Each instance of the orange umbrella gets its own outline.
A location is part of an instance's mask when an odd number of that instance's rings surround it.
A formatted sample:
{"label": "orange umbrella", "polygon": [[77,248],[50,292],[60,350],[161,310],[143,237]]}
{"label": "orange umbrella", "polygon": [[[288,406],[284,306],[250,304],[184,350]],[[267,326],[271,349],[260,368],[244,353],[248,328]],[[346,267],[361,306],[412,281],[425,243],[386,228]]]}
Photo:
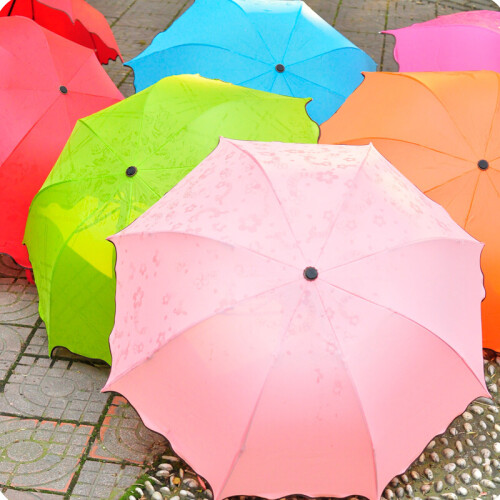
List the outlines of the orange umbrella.
{"label": "orange umbrella", "polygon": [[500,74],[482,70],[478,72],[366,73],[365,80],[332,118],[321,126],[320,144],[366,144],[371,142],[382,154],[428,196],[445,207],[454,220],[474,237],[485,243],[481,261],[485,279],[486,297],[482,304],[483,346],[500,351],[500,232],[499,228],[500,210]]}

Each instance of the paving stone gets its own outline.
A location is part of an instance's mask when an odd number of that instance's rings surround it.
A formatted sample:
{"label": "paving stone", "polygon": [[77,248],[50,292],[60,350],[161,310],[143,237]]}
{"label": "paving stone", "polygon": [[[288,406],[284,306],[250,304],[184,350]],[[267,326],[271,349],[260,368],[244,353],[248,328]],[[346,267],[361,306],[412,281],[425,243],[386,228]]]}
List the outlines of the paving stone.
{"label": "paving stone", "polygon": [[339,8],[340,0],[331,0],[327,1],[321,0],[310,0],[306,2],[309,6],[312,9],[326,21],[331,25],[335,26],[335,21]]}
{"label": "paving stone", "polygon": [[124,82],[120,87],[120,91],[122,92],[125,97],[132,95],[135,93],[135,88],[133,84],[133,78],[131,75],[130,78],[126,79],[129,81]]}
{"label": "paving stone", "polygon": [[[50,422],[0,416],[0,468],[5,479],[0,481],[1,485],[43,489],[43,490],[66,492],[75,472],[93,430],[92,426]],[[61,434],[68,436],[67,442],[56,449],[52,446],[54,442]]]}
{"label": "paving stone", "polygon": [[125,466],[121,466],[118,464],[93,461],[87,460],[82,469],[77,483],[71,494],[71,499],[77,499],[100,498],[108,500],[119,499],[130,485],[141,476],[144,471],[143,467],[129,465]]}
{"label": "paving stone", "polygon": [[144,4],[140,2],[133,3],[130,8],[119,20],[120,25],[131,27],[142,27],[146,26],[154,29],[158,31],[162,31],[173,22],[179,10],[187,2],[177,2],[179,1],[167,2],[163,1],[159,2],[150,0],[146,10]]}
{"label": "paving stone", "polygon": [[4,393],[0,395],[0,411],[16,415],[50,419],[64,419],[92,423],[97,423],[109,396],[100,392],[109,374],[109,368],[92,366],[84,363],[23,356],[5,386]]}
{"label": "paving stone", "polygon": [[372,5],[367,1],[363,2],[359,0],[356,7],[342,6],[336,19],[335,28],[341,32],[344,30],[371,33],[377,33],[385,28],[386,16],[386,4],[380,1],[376,2]]}
{"label": "paving stone", "polygon": [[369,54],[378,65],[380,64],[382,54],[384,39],[383,35],[376,33],[368,33],[356,32],[344,31],[344,35],[351,41],[356,45]]}
{"label": "paving stone", "polygon": [[16,324],[29,326],[33,326],[38,319],[38,298],[35,285],[28,284],[26,280],[21,278],[16,278],[16,280],[9,285],[7,290],[1,290],[0,297],[0,324]]}
{"label": "paving stone", "polygon": [[119,462],[126,461],[139,464],[151,463],[158,455],[164,451],[168,443],[164,437],[146,428],[132,406],[122,397],[117,396],[112,401],[102,425],[99,436],[91,450],[89,456],[93,458]]}
{"label": "paving stone", "polygon": [[0,325],[0,380],[4,379],[8,371],[12,366],[25,344],[31,332],[32,328],[15,327],[8,325]]}
{"label": "paving stone", "polygon": [[92,0],[88,3],[90,3],[102,13],[107,19],[109,23],[111,19],[120,19],[123,14],[127,11],[131,4],[135,3],[135,0]]}
{"label": "paving stone", "polygon": [[39,327],[35,332],[33,336],[30,341],[29,345],[26,347],[25,354],[29,354],[43,356],[49,356],[48,347],[48,342],[46,329]]}
{"label": "paving stone", "polygon": [[8,500],[61,500],[65,497],[57,494],[36,492],[25,491],[9,489],[5,489],[3,492],[7,499]]}

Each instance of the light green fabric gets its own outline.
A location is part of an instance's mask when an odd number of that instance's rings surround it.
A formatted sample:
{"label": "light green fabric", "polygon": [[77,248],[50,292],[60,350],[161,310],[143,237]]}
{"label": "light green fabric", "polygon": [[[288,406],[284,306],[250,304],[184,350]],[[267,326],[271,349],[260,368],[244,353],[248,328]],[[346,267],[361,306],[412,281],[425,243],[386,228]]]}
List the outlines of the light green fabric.
{"label": "light green fabric", "polygon": [[[316,143],[319,133],[317,125],[309,119],[305,111],[306,99],[298,99],[262,92],[196,76],[173,76],[162,80],[141,92],[89,117],[79,120],[58,161],[31,205],[25,236],[40,298],[40,314],[47,326],[50,353],[55,346],[63,346],[78,354],[111,362],[108,339],[114,323],[115,303],[114,246],[105,239],[127,226],[175,185],[216,147],[220,137],[245,140]],[[129,178],[125,170],[131,166],[137,167],[137,174]]]}

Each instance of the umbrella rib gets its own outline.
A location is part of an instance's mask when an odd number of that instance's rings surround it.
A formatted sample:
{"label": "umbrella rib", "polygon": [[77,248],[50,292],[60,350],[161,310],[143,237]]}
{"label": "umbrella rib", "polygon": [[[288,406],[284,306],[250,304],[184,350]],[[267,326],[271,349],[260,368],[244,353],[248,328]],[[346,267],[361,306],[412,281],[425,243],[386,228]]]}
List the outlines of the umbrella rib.
{"label": "umbrella rib", "polygon": [[322,270],[322,274],[335,270],[343,268],[343,267],[358,263],[366,259],[399,250],[404,249],[410,246],[416,245],[433,241],[437,241],[441,240],[448,241],[454,241],[463,243],[465,239],[461,239],[452,237],[445,238],[441,237],[432,237],[409,242],[404,244],[393,247],[380,250],[367,255],[364,255],[356,259]]}
{"label": "umbrella rib", "polygon": [[[320,251],[318,255],[317,261],[319,262],[323,254],[324,250],[332,235],[335,228],[337,222],[352,192],[348,189],[346,189],[341,203],[338,211],[334,219],[331,224],[330,231],[329,229],[328,235],[325,239]],[[353,185],[355,185],[356,180],[358,177],[367,160],[369,155],[373,148],[373,146],[369,148],[369,149],[365,157],[359,166],[355,174],[353,175],[352,180]]]}
{"label": "umbrella rib", "polygon": [[11,5],[8,13],[7,16],[11,16],[11,14],[17,1],[18,0],[11,0]]}
{"label": "umbrella rib", "polygon": [[269,46],[262,35],[260,31],[254,23],[250,20],[250,16],[238,3],[233,0],[232,3],[244,13],[244,17],[247,19],[248,23],[249,24],[253,27],[255,31],[263,43],[266,49],[273,60],[274,60],[274,57]]}
{"label": "umbrella rib", "polygon": [[[279,74],[275,72],[273,80],[271,85],[271,89],[273,88],[279,76]],[[285,77],[285,82],[287,85],[290,91],[291,92],[292,92],[287,82]],[[275,94],[278,95],[282,95],[280,94]]]}
{"label": "umbrella rib", "polygon": [[[271,69],[266,71],[265,72],[255,76],[242,82],[240,82],[237,84],[242,86],[253,80],[254,80],[274,71]],[[274,85],[274,80],[273,83]]]}
{"label": "umbrella rib", "polygon": [[323,89],[330,93],[338,96],[345,100],[346,96],[337,92],[330,88],[328,88],[324,86],[310,80],[293,72],[290,72],[294,77],[304,81],[312,85]]}
{"label": "umbrella rib", "polygon": [[[141,168],[141,172],[159,171],[166,170],[179,170],[188,169],[192,170],[192,167],[188,166],[180,166],[176,167],[166,166],[167,167],[149,168]],[[141,164],[143,163],[142,161]]]}
{"label": "umbrella rib", "polygon": [[23,142],[32,131],[38,124],[49,112],[57,101],[60,96],[56,96],[54,100],[50,103],[43,113],[39,116],[29,129],[22,137],[17,143],[16,145],[8,155],[2,162],[3,165],[8,161],[17,150]]}
{"label": "umbrella rib", "polygon": [[[298,270],[302,280],[302,270],[295,266],[283,261],[281,261],[273,257],[265,255],[257,251],[247,247],[237,244],[225,242],[219,240],[210,236],[181,231],[164,230],[160,232],[163,234],[184,235],[189,236],[196,238],[205,239],[222,245],[231,247],[233,249],[238,249],[246,251],[264,259],[269,260],[288,267]],[[113,238],[114,239],[122,238],[130,236],[137,235],[138,234],[133,232],[129,232],[125,235],[114,235]]]}
{"label": "umbrella rib", "polygon": [[493,188],[499,198],[500,198],[500,194],[497,189],[494,182],[493,181],[490,176],[488,172],[488,174],[487,177]]}
{"label": "umbrella rib", "polygon": [[[88,56],[76,70],[67,80],[66,84],[69,85],[84,68],[88,61],[93,60],[93,58],[97,58],[96,52],[92,49],[87,47],[84,48],[90,52]],[[102,69],[102,67],[98,61],[98,63],[100,68]]]}
{"label": "umbrella rib", "polygon": [[470,204],[465,221],[464,225],[464,229],[466,228],[469,220],[474,202],[475,196],[477,191],[481,176],[480,172],[477,173],[477,178],[473,193],[471,197],[471,201]]}
{"label": "umbrella rib", "polygon": [[259,404],[270,376],[276,365],[280,354],[283,348],[284,341],[291,324],[304,298],[304,292],[302,292],[297,304],[293,310],[289,320],[281,335],[279,344],[276,348],[273,354],[273,359],[264,379],[252,410],[250,414],[250,417],[243,433],[239,448],[233,459],[228,472],[220,488],[219,494],[223,491],[233,473],[239,459],[244,451],[245,445],[253,423],[257,410]]}
{"label": "umbrella rib", "polygon": [[292,38],[299,20],[302,13],[304,3],[301,3],[299,8],[297,12],[296,18],[295,18],[293,27],[292,28],[283,53],[282,59],[285,61],[286,55]]}
{"label": "umbrella rib", "polygon": [[[100,94],[102,95],[89,93],[76,91],[71,91],[72,95],[86,96],[90,97],[103,98],[109,99],[110,98],[115,98],[115,96],[110,96],[102,94]],[[119,102],[121,101],[116,101]],[[106,109],[108,108],[103,108]]]}
{"label": "umbrella rib", "polygon": [[485,147],[485,151],[487,151],[492,134],[495,119],[500,101],[500,75],[496,72],[495,74],[497,78],[497,95],[496,104],[493,111],[493,116],[492,118],[489,132]]}
{"label": "umbrella rib", "polygon": [[444,182],[438,185],[432,187],[424,191],[424,195],[425,193],[428,197],[428,193],[429,193],[444,186],[445,185],[463,177],[470,174],[475,171],[473,170],[475,169],[471,169],[457,176],[447,180]]}
{"label": "umbrella rib", "polygon": [[329,286],[373,305],[379,307],[408,321],[409,321],[428,332],[434,337],[444,344],[458,356],[463,362],[469,371],[473,374],[475,378],[479,383],[483,388],[483,383],[474,372],[470,367],[461,354],[457,352],[455,348],[453,347],[440,337],[429,329],[411,318],[384,305],[357,294],[341,287],[333,284],[323,279],[321,281]]}
{"label": "umbrella rib", "polygon": [[155,55],[161,52],[165,53],[171,50],[176,49],[192,46],[195,47],[208,47],[225,51],[240,57],[252,60],[258,62],[262,64],[269,65],[270,63],[261,59],[235,51],[235,50],[212,44],[208,43],[185,43],[173,45],[165,49],[156,50],[142,56],[138,55],[134,60],[146,59]]}
{"label": "umbrella rib", "polygon": [[[286,76],[283,75],[283,79],[285,83],[289,90],[290,94],[292,97],[296,97],[296,96],[291,87],[288,81]],[[274,86],[274,84],[278,76],[278,74],[276,74],[276,77],[273,83],[273,87],[270,88],[273,88]]]}
{"label": "umbrella rib", "polygon": [[451,121],[454,125],[456,129],[462,137],[464,141],[469,147],[474,154],[477,155],[477,153],[470,143],[469,143],[465,134],[461,130],[456,123],[448,109],[441,100],[426,84],[414,77],[407,73],[395,73],[401,77],[406,78],[416,83],[420,86],[424,88],[440,105],[449,117]]}
{"label": "umbrella rib", "polygon": [[290,232],[296,243],[297,247],[301,254],[305,261],[306,260],[305,256],[296,236],[293,230],[290,222],[287,216],[286,212],[276,191],[275,190],[270,178],[268,176],[264,169],[260,164],[256,158],[249,152],[241,148],[232,141],[231,145],[247,156],[252,160],[262,173],[267,181],[269,186],[275,197],[278,203],[281,208],[284,218],[289,228]]}
{"label": "umbrella rib", "polygon": [[[134,188],[133,183],[129,183],[129,193],[128,200],[127,215],[125,221],[125,225],[128,225],[132,211],[132,204],[133,192]],[[119,232],[120,228],[120,224],[119,223],[117,228]]]}
{"label": "umbrella rib", "polygon": [[365,52],[355,46],[341,46],[343,47],[339,47],[308,57],[309,58],[299,60],[292,63],[287,64],[287,68],[290,67],[290,68],[295,65],[305,63],[303,62],[308,62],[314,59],[336,52],[343,50],[350,50],[359,51],[364,53]]}
{"label": "umbrella rib", "polygon": [[[85,119],[80,119],[79,122],[89,130],[96,138],[98,140],[115,155],[116,159],[117,159],[122,162],[123,165],[127,165],[127,162],[105,141],[95,132],[87,122]],[[95,55],[92,56],[95,57]]]}
{"label": "umbrella rib", "polygon": [[158,193],[143,179],[139,177],[139,181],[154,194],[157,198],[158,199],[159,199],[164,195],[162,195]]}
{"label": "umbrella rib", "polygon": [[[204,322],[215,316],[226,313],[232,310],[237,306],[248,300],[252,300],[260,297],[270,292],[273,292],[279,289],[303,280],[303,277],[286,283],[284,283],[273,288],[265,290],[250,296],[242,298],[231,305],[224,308],[218,311],[215,311],[208,315],[200,319],[195,321],[174,334],[158,349],[153,353],[151,357],[155,355],[158,351],[167,345],[175,339],[190,330],[200,325]],[[145,362],[144,360],[139,360],[126,369],[121,373],[114,377],[110,385],[116,383],[116,381],[121,379],[137,367]],[[121,236],[114,235],[113,240],[114,240]],[[111,374],[109,379],[111,378]]]}
{"label": "umbrella rib", "polygon": [[[42,187],[39,191],[36,196],[37,196],[49,189],[53,187],[62,185],[70,183],[88,182],[88,178],[81,178],[79,179],[68,179],[54,182]],[[93,177],[92,180],[93,181],[104,179],[112,177],[116,178],[119,175],[115,174],[109,174],[97,177]]]}
{"label": "umbrella rib", "polygon": [[369,436],[372,453],[372,460],[375,485],[375,489],[377,494],[379,493],[378,478],[378,472],[376,463],[374,446],[372,434],[365,414],[364,409],[360,395],[351,372],[345,359],[341,344],[332,325],[325,305],[322,297],[316,286],[316,290],[320,302],[331,330],[333,336],[337,341],[337,345],[340,352],[340,358],[351,381],[354,392],[358,401],[362,416]]}
{"label": "umbrella rib", "polygon": [[458,156],[452,154],[444,151],[439,150],[423,144],[416,143],[411,141],[393,137],[358,137],[344,140],[340,141],[334,141],[338,144],[351,144],[355,141],[390,141],[399,142],[412,145],[419,147],[438,153],[457,159],[465,161],[470,163],[471,160]]}
{"label": "umbrella rib", "polygon": [[[171,140],[176,137],[183,133],[188,133],[188,126],[187,124],[182,127],[166,136],[167,138],[156,148],[146,157],[140,162],[136,165],[139,167],[150,159],[154,155],[161,151],[164,147],[168,145]],[[154,169],[149,169],[152,170]]]}
{"label": "umbrella rib", "polygon": [[[43,37],[43,43],[45,44],[47,51],[50,55],[50,61],[53,68],[53,73],[57,78],[56,86],[57,84],[57,86],[61,85],[62,79],[57,67],[54,61],[55,59],[54,55],[51,49],[52,49],[52,44],[48,43],[47,37]],[[61,35],[57,35],[58,37]]]}

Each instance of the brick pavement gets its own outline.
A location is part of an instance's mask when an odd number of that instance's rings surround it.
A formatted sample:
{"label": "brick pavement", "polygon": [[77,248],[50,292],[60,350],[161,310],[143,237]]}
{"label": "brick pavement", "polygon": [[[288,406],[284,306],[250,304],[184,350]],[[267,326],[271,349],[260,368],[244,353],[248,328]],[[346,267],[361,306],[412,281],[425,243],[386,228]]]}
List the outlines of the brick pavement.
{"label": "brick pavement", "polygon": [[6,257],[0,255],[0,488],[9,500],[52,499],[72,498],[79,499],[115,499],[142,474],[156,456],[166,449],[167,443],[162,437],[146,429],[131,406],[121,396],[100,393],[109,372],[107,365],[78,357],[63,349],[57,349],[53,359],[49,358],[46,332],[37,312],[37,296],[35,286],[27,283],[22,271]]}
{"label": "brick pavement", "polygon": [[[110,369],[105,365],[81,358],[59,348],[51,360],[48,355],[46,333],[38,314],[36,288],[28,283],[20,270],[8,258],[0,256],[0,489],[11,500],[82,498],[117,499],[130,484],[143,473],[156,455],[166,449],[166,441],[143,426],[134,410],[123,398],[113,394],[101,394],[100,390]],[[393,37],[378,34],[382,29],[395,28],[430,19],[443,14],[472,9],[496,9],[490,0],[310,0],[308,4],[325,19],[372,56],[379,65],[379,70],[396,71],[397,67],[392,57]],[[158,32],[164,30],[191,4],[193,0],[89,0],[108,18],[126,61],[143,50]],[[116,61],[105,68],[126,97],[134,92],[132,71]]]}

